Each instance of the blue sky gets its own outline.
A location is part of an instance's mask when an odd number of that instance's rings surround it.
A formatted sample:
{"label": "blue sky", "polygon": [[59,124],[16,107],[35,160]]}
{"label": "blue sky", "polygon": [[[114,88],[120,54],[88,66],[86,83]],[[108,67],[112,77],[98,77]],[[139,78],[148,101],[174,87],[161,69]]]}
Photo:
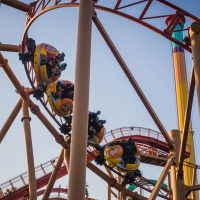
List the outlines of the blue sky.
{"label": "blue sky", "polygon": [[[137,24],[108,13],[97,11],[99,18],[129,67],[135,78],[154,109],[168,131],[178,128],[177,121],[176,106],[173,71],[173,64],[171,54],[171,43],[159,35]],[[108,130],[126,126],[139,126],[157,130],[157,128],[116,61],[95,26],[93,24],[92,41],[91,70],[90,91],[90,110],[93,111],[101,110],[101,117],[107,121],[106,128]],[[62,79],[74,81],[74,72],[76,56],[76,44],[78,12],[78,8],[66,8],[50,12],[42,16],[34,23],[29,32],[29,36],[35,39],[37,44],[44,42],[52,45],[66,54],[67,69],[62,75]],[[23,127],[21,121],[21,112],[3,141],[0,146],[1,168],[0,183],[16,176],[26,171],[26,160]],[[34,156],[36,166],[53,158],[58,155],[60,151],[60,147],[37,118],[31,114],[32,121],[31,122]],[[25,22],[25,17],[24,13],[8,7],[2,4],[0,8],[0,42],[11,44],[20,44]],[[2,126],[19,98],[13,86],[1,68],[0,69],[0,91],[2,91],[0,96],[1,102],[0,111],[2,114],[0,117],[0,127]],[[106,184],[101,180],[88,171],[87,174],[87,179],[91,196],[100,200],[106,199]],[[23,67],[16,53],[2,53],[7,58],[12,69],[18,78],[24,86],[30,86]],[[194,15],[200,17],[200,0],[178,0],[171,2],[190,12]],[[200,133],[199,119],[196,100],[195,96],[192,116],[193,128],[195,132],[195,142],[198,147],[200,143],[199,137]],[[161,169],[160,168],[142,165],[141,169],[147,178],[157,178]],[[186,53],[187,68],[190,75],[191,59],[191,55]],[[65,187],[68,183],[63,180],[57,183]],[[156,7],[151,13],[157,13]],[[199,157],[197,157],[197,162],[199,165]],[[116,1],[109,1],[110,4]],[[33,100],[38,104],[37,100]]]}

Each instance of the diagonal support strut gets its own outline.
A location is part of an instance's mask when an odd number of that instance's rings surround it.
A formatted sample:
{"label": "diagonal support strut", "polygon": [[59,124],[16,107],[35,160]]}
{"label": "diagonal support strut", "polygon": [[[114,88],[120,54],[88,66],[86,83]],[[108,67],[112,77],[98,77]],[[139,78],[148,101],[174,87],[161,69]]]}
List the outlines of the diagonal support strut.
{"label": "diagonal support strut", "polygon": [[137,82],[133,76],[125,62],[119,53],[119,52],[112,41],[108,34],[101,23],[96,14],[93,17],[93,21],[99,31],[107,44],[118,62],[128,79],[138,95],[154,121],[163,135],[170,149],[174,149],[173,143],[172,142],[166,130],[158,117],[147,99],[139,86]]}

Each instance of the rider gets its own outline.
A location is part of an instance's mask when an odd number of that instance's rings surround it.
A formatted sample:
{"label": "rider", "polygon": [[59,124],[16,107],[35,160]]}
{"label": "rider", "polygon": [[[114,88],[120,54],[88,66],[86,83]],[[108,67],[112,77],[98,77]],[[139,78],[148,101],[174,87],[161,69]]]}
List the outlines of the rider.
{"label": "rider", "polygon": [[92,136],[99,132],[103,126],[103,125],[105,122],[105,120],[99,120],[98,114],[99,116],[101,112],[99,111],[95,112],[97,113],[93,112],[89,112],[89,116],[88,125],[89,136]]}
{"label": "rider", "polygon": [[[116,141],[111,143],[113,144],[109,145],[110,147],[114,145],[118,145],[121,146],[122,150],[122,153],[120,157],[122,158],[124,167],[126,167],[127,164],[133,164],[137,162],[136,156],[137,150],[137,148],[134,141],[131,138],[127,141],[123,140],[124,141]],[[119,148],[117,151],[115,148],[109,153],[116,154],[116,150],[117,152],[118,155]]]}
{"label": "rider", "polygon": [[68,98],[72,100],[73,100],[74,90],[74,86],[71,82],[67,81],[59,80],[56,85],[56,92],[53,93],[54,97],[57,98],[62,98],[60,99]]}
{"label": "rider", "polygon": [[127,163],[134,164],[132,163],[136,163],[136,159],[135,155],[137,151],[137,148],[134,141],[132,141],[134,140],[130,138],[129,140],[122,143],[121,144],[123,150],[123,154],[122,158],[124,162],[125,167]]}
{"label": "rider", "polygon": [[55,57],[54,58],[48,57],[46,62],[47,70],[48,77],[59,76],[60,76],[62,71],[66,69],[65,68],[67,67],[67,64],[66,63],[60,64],[63,60],[64,61],[65,54],[63,53],[60,54],[60,53]]}

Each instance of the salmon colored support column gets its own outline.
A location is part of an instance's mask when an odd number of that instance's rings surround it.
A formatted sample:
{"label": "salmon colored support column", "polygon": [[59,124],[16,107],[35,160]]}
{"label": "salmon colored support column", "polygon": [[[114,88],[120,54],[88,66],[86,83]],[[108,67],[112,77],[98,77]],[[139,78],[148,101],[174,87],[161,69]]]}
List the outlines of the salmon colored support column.
{"label": "salmon colored support column", "polygon": [[36,183],[35,170],[33,154],[32,141],[31,135],[30,122],[31,118],[29,116],[28,104],[28,100],[24,101],[23,100],[22,106],[23,112],[23,116],[22,120],[24,127],[25,138],[26,148],[27,162],[28,166],[28,170],[29,188],[29,199],[32,200],[37,200],[37,188]]}
{"label": "salmon colored support column", "polygon": [[[120,191],[118,191],[118,198],[116,199],[121,200],[122,200],[122,197],[120,196],[122,196]],[[121,176],[118,175],[118,179],[117,180],[120,185],[122,181],[122,180]]]}
{"label": "salmon colored support column", "polygon": [[195,79],[196,88],[197,92],[198,100],[199,114],[200,112],[200,22],[193,22],[190,29],[190,34],[192,50],[193,60],[194,65]]}
{"label": "salmon colored support column", "polygon": [[[174,164],[172,167],[171,165],[171,185],[173,196],[173,200],[180,200],[185,199],[184,194],[185,194],[184,189],[184,183],[183,179],[181,179],[182,177],[177,176],[177,168]],[[175,148],[173,153],[174,153],[176,159],[176,163],[178,163],[178,161],[180,150],[181,138],[180,131],[176,130],[171,130],[169,133],[169,135],[174,143]]]}
{"label": "salmon colored support column", "polygon": [[[183,137],[184,125],[186,111],[188,98],[188,86],[187,75],[185,57],[184,49],[176,43],[172,43],[172,45],[174,72],[175,83],[176,93],[177,111],[178,117],[179,129],[181,132],[181,138]],[[190,163],[196,163],[195,158],[194,145],[192,131],[192,126],[190,122],[187,140],[187,144],[189,144],[191,148],[190,155],[190,156],[186,161]],[[176,24],[175,30],[172,34],[172,37],[178,40],[179,41],[183,42],[183,35],[182,31],[184,28],[185,19],[186,18],[182,17],[177,25]],[[193,171],[192,168],[186,167],[188,166],[183,166],[184,176],[184,183],[187,185],[191,185],[192,175]],[[173,16],[168,17],[166,21],[167,26],[171,21],[172,21],[175,16],[176,15],[171,15]],[[190,198],[192,198],[191,195]]]}
{"label": "salmon colored support column", "polygon": [[107,200],[111,200],[111,188],[108,184],[107,193]]}
{"label": "salmon colored support column", "polygon": [[[65,150],[64,148],[64,162],[68,171],[69,171],[69,167],[70,157],[70,148],[66,148]],[[65,137],[65,140],[70,147],[70,143],[71,141],[70,137]]]}
{"label": "salmon colored support column", "polygon": [[86,155],[87,149],[88,127],[88,117],[89,95],[89,90],[90,68],[90,63],[91,41],[92,13],[93,13],[93,0],[80,0],[78,31],[77,48],[75,78],[74,106],[72,125],[72,133],[70,155],[69,180],[69,189],[68,200],[81,200],[85,199],[85,194],[86,172]]}

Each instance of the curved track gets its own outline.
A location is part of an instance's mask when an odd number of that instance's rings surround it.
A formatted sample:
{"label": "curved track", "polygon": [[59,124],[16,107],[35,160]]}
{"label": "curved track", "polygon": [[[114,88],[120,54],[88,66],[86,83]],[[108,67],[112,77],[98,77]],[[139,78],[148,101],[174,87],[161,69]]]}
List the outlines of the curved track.
{"label": "curved track", "polygon": [[[178,44],[186,50],[191,52],[190,44],[186,40],[182,42],[173,38],[171,34],[174,30],[176,25],[185,17],[187,23],[193,20],[200,21],[197,17],[178,7],[164,0],[156,0],[158,1],[147,0],[135,2],[124,3],[120,0],[118,0],[112,5],[108,5],[103,1],[99,0],[94,6],[96,13],[93,18],[94,23],[111,50],[114,48],[112,44],[107,42],[108,38],[105,31],[103,29],[102,25],[97,16],[98,16],[97,10],[99,10],[115,14],[139,24],[161,35],[165,38]],[[26,26],[24,31],[22,45],[22,53],[25,53],[27,49],[27,43],[28,31],[31,26],[37,18],[49,11],[60,8],[65,7],[78,7],[79,5],[78,1],[74,0],[68,1],[63,2],[62,0],[52,1],[38,0],[33,7],[27,18],[26,22]],[[24,64],[27,75],[33,89],[36,89],[37,87],[33,66],[31,62],[25,62]],[[42,97],[44,98],[40,98],[40,101],[50,115],[58,125],[62,126],[62,121],[59,116],[58,118],[48,104],[46,96]],[[149,10],[153,7],[164,7],[167,9],[162,12],[159,11],[153,16],[149,14]],[[151,107],[147,105],[145,98],[142,93],[137,94],[142,98],[144,98],[143,103],[151,113],[154,113]],[[172,15],[174,18],[170,24],[167,27],[165,23],[165,18]],[[138,4],[142,5],[143,8],[136,12],[138,14],[134,14],[135,9],[138,9]],[[133,80],[133,78],[129,78],[130,76],[130,72],[126,71],[126,75],[131,83]],[[121,62],[118,57],[120,56],[113,52],[113,54],[116,54],[115,56],[119,63]],[[151,114],[157,124],[159,123],[154,114]],[[160,129],[161,132],[165,132],[161,126]],[[160,23],[154,24],[155,20]],[[184,29],[188,31],[188,26]]]}
{"label": "curved track", "polygon": [[[144,128],[140,127],[125,127],[113,130],[112,130],[105,135],[102,145],[109,143],[115,140],[119,140],[133,138],[141,154],[141,162],[148,164],[151,164],[159,166],[164,166],[168,157],[169,149],[163,137],[159,132]],[[28,195],[28,182],[27,178],[28,176],[26,172],[0,185],[1,189],[4,193],[7,189],[12,190],[13,187],[17,189],[11,193],[4,196],[2,200],[15,200]],[[38,190],[43,187],[47,184],[52,172],[56,158],[55,158],[35,168],[36,175],[37,179],[37,188]],[[154,185],[143,177],[134,184],[138,187],[140,187],[149,192],[151,192]],[[95,149],[88,146],[89,153],[87,157],[88,161],[94,160],[95,156]],[[165,199],[169,199],[169,192],[166,188],[162,188],[161,193],[160,191],[160,196]],[[63,165],[60,170],[57,179],[61,178],[68,173],[66,167]],[[186,156],[189,156],[189,146],[188,149]],[[143,182],[148,182],[149,184],[144,185]]]}

